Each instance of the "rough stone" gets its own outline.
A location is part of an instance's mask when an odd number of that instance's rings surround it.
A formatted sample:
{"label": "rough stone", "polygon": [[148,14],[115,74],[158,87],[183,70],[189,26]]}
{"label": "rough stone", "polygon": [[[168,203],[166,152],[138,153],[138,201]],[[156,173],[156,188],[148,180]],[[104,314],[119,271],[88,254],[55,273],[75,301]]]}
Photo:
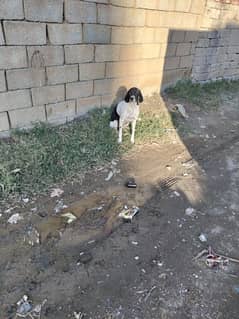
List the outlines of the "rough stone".
{"label": "rough stone", "polygon": [[6,83],[4,71],[0,71],[0,92],[6,91]]}
{"label": "rough stone", "polygon": [[0,3],[0,19],[24,19],[23,5],[22,0],[1,0]]}
{"label": "rough stone", "polygon": [[59,46],[29,46],[31,47],[27,47],[28,57],[30,62],[30,66],[34,66],[32,64],[33,56],[34,54],[39,52],[39,53],[43,60],[43,66],[48,66],[63,65],[64,61],[64,52],[63,47]]}
{"label": "rough stone", "polygon": [[43,106],[36,106],[38,107],[33,107],[25,109],[21,109],[17,110],[9,111],[9,115],[12,129],[13,128],[17,128],[21,127],[28,128],[32,127],[37,122],[42,122],[46,120],[45,113],[45,107]]}
{"label": "rough stone", "polygon": [[7,112],[2,112],[4,113],[0,113],[0,132],[6,131],[10,129],[8,117]]}
{"label": "rough stone", "polygon": [[71,82],[78,81],[78,65],[65,65],[63,66],[58,66],[48,67],[47,70],[47,74],[48,84],[54,84],[67,83]]}
{"label": "rough stone", "polygon": [[69,0],[65,2],[65,15],[66,21],[74,23],[96,23],[96,4],[94,3],[88,3],[83,1],[75,0]]}
{"label": "rough stone", "polygon": [[17,90],[15,91],[0,93],[0,112],[7,111],[13,109],[30,107],[33,105],[32,104],[29,90]]}
{"label": "rough stone", "polygon": [[57,85],[55,86],[49,86],[38,88],[34,88],[32,89],[32,93],[33,105],[40,105],[54,103],[64,101],[65,97],[64,91],[64,85]]}
{"label": "rough stone", "polygon": [[82,97],[88,97],[92,95],[93,93],[93,81],[85,81],[83,82],[78,82],[70,83],[66,84],[66,99],[72,99]]}
{"label": "rough stone", "polygon": [[21,47],[13,46],[9,47],[3,46],[4,47],[0,47],[0,69],[5,69],[20,68],[27,67],[27,58],[26,49],[25,47]]}
{"label": "rough stone", "polygon": [[93,61],[94,53],[94,46],[92,45],[71,45],[69,46],[65,46],[65,56],[66,62],[67,64],[80,63],[90,62]]}
{"label": "rough stone", "polygon": [[100,96],[93,96],[91,97],[85,98],[81,98],[77,99],[77,114],[78,116],[82,115],[91,110],[95,108],[97,108],[101,107],[101,100]]}
{"label": "rough stone", "polygon": [[34,69],[30,68],[28,69],[24,69],[8,70],[6,74],[7,78],[8,88],[10,90],[22,89],[26,88],[39,87],[45,85],[45,69]]}
{"label": "rough stone", "polygon": [[84,64],[81,64],[80,67],[80,80],[87,80],[104,78],[105,72],[105,63],[88,63]]}
{"label": "rough stone", "polygon": [[83,34],[84,42],[87,43],[100,43],[98,44],[108,43],[110,42],[111,32],[111,27],[107,26],[100,25],[94,24],[84,24],[83,29]]}
{"label": "rough stone", "polygon": [[57,124],[66,122],[72,120],[76,115],[76,101],[74,100],[68,100],[70,101],[59,102],[61,103],[50,104],[46,106],[47,117],[47,121],[51,122],[52,123],[57,123]]}
{"label": "rough stone", "polygon": [[82,25],[80,24],[48,24],[47,29],[48,27],[48,32],[50,43],[55,45],[60,44],[78,44],[82,42]]}
{"label": "rough stone", "polygon": [[24,4],[25,16],[27,20],[32,21],[54,22],[62,22],[63,20],[63,0],[24,0]]}
{"label": "rough stone", "polygon": [[43,23],[24,22],[22,21],[19,22],[15,21],[4,21],[3,26],[4,24],[4,28],[6,39],[6,43],[9,45],[42,45],[46,44],[46,25]]}

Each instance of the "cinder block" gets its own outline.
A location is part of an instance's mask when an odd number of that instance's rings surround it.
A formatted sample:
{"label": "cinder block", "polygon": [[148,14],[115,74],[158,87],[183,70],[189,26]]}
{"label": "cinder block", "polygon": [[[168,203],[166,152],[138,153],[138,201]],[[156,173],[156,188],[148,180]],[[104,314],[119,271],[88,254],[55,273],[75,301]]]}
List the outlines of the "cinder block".
{"label": "cinder block", "polygon": [[8,70],[6,74],[7,76],[8,89],[10,90],[14,90],[27,88],[38,87],[45,85],[45,70],[44,68],[38,69],[34,69],[30,68],[28,69],[24,69]]}
{"label": "cinder block", "polygon": [[115,96],[113,95],[103,95],[105,96],[101,96],[101,106],[104,107],[108,107],[112,105],[115,101]]}
{"label": "cinder block", "polygon": [[0,45],[4,45],[5,43],[2,29],[2,25],[0,23]]}
{"label": "cinder block", "polygon": [[92,95],[93,93],[93,81],[86,81],[82,82],[77,82],[66,84],[66,99],[72,99],[82,97],[88,97]]}
{"label": "cinder block", "polygon": [[179,0],[181,1],[176,1],[175,6],[175,10],[178,11],[185,12],[189,12],[191,4],[191,0]]}
{"label": "cinder block", "polygon": [[24,19],[23,5],[22,0],[1,0],[0,3],[0,19],[19,19]]}
{"label": "cinder block", "polygon": [[168,57],[175,56],[176,54],[177,44],[175,43],[169,43],[167,46],[167,44],[162,46],[162,51],[161,49],[162,56]]}
{"label": "cinder block", "polygon": [[66,21],[74,23],[96,23],[96,12],[97,8],[95,3],[88,3],[83,1],[75,0],[67,0],[65,3],[65,17]]}
{"label": "cinder block", "polygon": [[86,64],[82,64],[78,67],[80,67],[80,80],[88,80],[104,78],[105,72],[105,63],[88,63]]}
{"label": "cinder block", "polygon": [[154,32],[155,32],[154,28],[135,28],[134,33],[134,42],[137,43],[154,43]]}
{"label": "cinder block", "polygon": [[46,120],[45,113],[45,107],[43,106],[37,106],[39,107],[34,107],[17,110],[9,111],[9,115],[12,129],[13,128],[29,128],[33,126],[38,122],[42,122]]}
{"label": "cinder block", "polygon": [[180,62],[180,67],[185,68],[191,68],[193,64],[193,56],[191,55],[187,56],[185,56],[181,57]]}
{"label": "cinder block", "polygon": [[158,58],[160,55],[161,45],[159,44],[144,44],[142,47],[142,57],[143,59],[147,59]]}
{"label": "cinder block", "polygon": [[32,105],[30,95],[30,91],[28,90],[18,90],[16,91],[15,91],[0,93],[0,112],[7,111],[13,109],[31,107]]}
{"label": "cinder block", "polygon": [[65,46],[65,55],[66,63],[70,64],[77,63],[82,63],[89,62],[93,61],[94,53],[94,46],[92,45],[72,45],[68,46]]}
{"label": "cinder block", "polygon": [[200,34],[200,32],[198,31],[186,31],[185,40],[183,41],[188,42],[197,42],[198,38]]}
{"label": "cinder block", "polygon": [[112,29],[111,42],[114,44],[132,44],[134,41],[134,30],[133,28],[121,27],[113,27]]}
{"label": "cinder block", "polygon": [[129,8],[125,8],[112,6],[108,5],[98,5],[98,22],[101,24],[111,25],[122,26],[144,26],[145,22],[145,10]]}
{"label": "cinder block", "polygon": [[[179,12],[166,11],[162,11],[160,15],[160,26],[165,27],[172,29],[180,29],[182,26],[183,21],[184,23],[183,13]],[[185,22],[186,25],[187,21],[187,19]]]}
{"label": "cinder block", "polygon": [[94,24],[84,24],[83,27],[83,38],[85,43],[100,43],[98,44],[108,43],[110,42],[111,32],[111,27],[107,26],[100,25]]}
{"label": "cinder block", "polygon": [[152,9],[157,10],[159,6],[159,1],[157,0],[136,0],[136,8]]}
{"label": "cinder block", "polygon": [[164,11],[171,11],[175,10],[175,3],[179,0],[169,0],[165,1],[157,1],[159,2],[158,5],[158,9]]}
{"label": "cinder block", "polygon": [[48,27],[48,32],[50,43],[55,45],[60,44],[78,44],[82,42],[82,25],[80,24],[48,24],[47,29]]}
{"label": "cinder block", "polygon": [[186,29],[184,30],[191,29],[195,30],[199,29],[201,23],[199,22],[202,21],[198,18],[200,18],[198,15],[190,13],[180,13],[176,12],[175,14],[177,14],[181,15],[181,19],[180,24],[181,28]]}
{"label": "cinder block", "polygon": [[94,80],[94,95],[99,95],[114,94],[122,85],[122,80],[120,79],[102,79],[98,80]]}
{"label": "cinder block", "polygon": [[0,71],[0,92],[6,91],[6,84],[4,71]]}
{"label": "cinder block", "polygon": [[92,2],[99,3],[108,4],[108,0],[88,0],[88,2]]}
{"label": "cinder block", "polygon": [[68,100],[70,101],[66,101],[58,103],[46,105],[47,118],[47,122],[48,121],[52,123],[56,123],[58,124],[67,122],[73,119],[76,115],[76,101],[74,100]]}
{"label": "cinder block", "polygon": [[168,43],[169,41],[169,30],[166,28],[159,28],[155,29],[155,42],[160,43]]}
{"label": "cinder block", "polygon": [[9,45],[42,45],[46,44],[46,26],[44,23],[40,23],[24,22],[4,21],[4,28],[6,39],[6,43]]}
{"label": "cinder block", "polygon": [[118,61],[120,56],[120,46],[118,45],[96,45],[95,54],[95,60],[96,62],[113,61]]}
{"label": "cinder block", "polygon": [[168,70],[175,69],[179,67],[180,57],[169,57],[165,58],[165,61],[164,70]]}
{"label": "cinder block", "polygon": [[44,66],[49,66],[62,65],[64,62],[64,52],[63,47],[59,46],[29,46],[31,47],[27,47],[29,61],[31,66],[35,67],[34,66],[34,55],[36,56],[40,55],[41,58],[39,62],[41,62],[42,59],[43,65]]}
{"label": "cinder block", "polygon": [[231,30],[229,38],[229,44],[232,45],[238,45],[239,41],[239,31],[235,29],[236,30]]}
{"label": "cinder block", "polygon": [[192,0],[190,12],[198,14],[203,14],[206,6],[206,0]]}
{"label": "cinder block", "polygon": [[135,0],[110,0],[110,2],[112,5],[124,7],[134,7],[135,3]]}
{"label": "cinder block", "polygon": [[4,113],[0,113],[0,132],[7,131],[10,129],[8,117],[7,112],[2,112]]}
{"label": "cinder block", "polygon": [[78,81],[78,65],[66,65],[62,66],[58,66],[48,67],[47,70],[47,74],[48,84],[52,85],[53,84],[58,84],[71,82]]}
{"label": "cinder block", "polygon": [[25,16],[27,20],[32,21],[54,22],[62,22],[63,20],[63,0],[24,0],[24,4]]}
{"label": "cinder block", "polygon": [[55,86],[49,86],[38,88],[34,88],[31,90],[32,92],[33,105],[40,105],[54,103],[60,102],[65,100],[65,92],[64,85],[57,85]]}
{"label": "cinder block", "polygon": [[161,25],[161,17],[162,13],[158,11],[147,11],[146,20],[146,25],[152,27],[160,27]]}
{"label": "cinder block", "polygon": [[120,60],[123,61],[134,60],[141,59],[142,58],[143,48],[144,45],[125,45],[120,48]]}
{"label": "cinder block", "polygon": [[189,55],[191,51],[191,43],[179,43],[177,46],[176,52],[176,56],[182,56]]}
{"label": "cinder block", "polygon": [[83,115],[89,111],[95,108],[100,108],[101,106],[101,97],[99,96],[90,96],[92,97],[85,98],[81,98],[77,99],[77,114],[78,116]]}
{"label": "cinder block", "polygon": [[20,68],[27,67],[27,61],[26,48],[24,47],[15,47],[17,46],[8,47],[2,46],[4,47],[0,47],[0,69],[5,69]]}
{"label": "cinder block", "polygon": [[174,30],[176,31],[171,31],[169,37],[169,42],[172,43],[179,43],[184,42],[185,37],[185,33],[184,31]]}

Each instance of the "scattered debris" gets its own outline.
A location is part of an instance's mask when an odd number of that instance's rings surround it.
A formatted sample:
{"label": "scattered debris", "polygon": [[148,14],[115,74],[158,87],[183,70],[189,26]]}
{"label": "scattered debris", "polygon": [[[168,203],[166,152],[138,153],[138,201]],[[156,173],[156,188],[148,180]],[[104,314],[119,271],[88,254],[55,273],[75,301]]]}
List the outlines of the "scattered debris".
{"label": "scattered debris", "polygon": [[147,301],[151,294],[157,287],[155,286],[153,286],[149,291],[144,299],[145,303]]}
{"label": "scattered debris", "polygon": [[79,313],[75,312],[72,314],[74,314],[74,318],[77,319],[82,319],[84,316],[84,314],[80,312]]}
{"label": "scattered debris", "polygon": [[79,254],[81,255],[80,256],[77,262],[77,265],[80,265],[82,262],[82,264],[86,264],[90,262],[93,258],[92,254],[89,252],[83,252]]}
{"label": "scattered debris", "polygon": [[22,200],[24,203],[28,203],[29,202],[29,198],[22,198]]}
{"label": "scattered debris", "polygon": [[135,260],[139,260],[139,256],[135,256],[134,258]]}
{"label": "scattered debris", "polygon": [[18,317],[25,318],[29,317],[32,319],[36,318],[39,319],[41,318],[41,312],[42,308],[47,301],[47,299],[45,299],[41,304],[37,304],[34,308],[33,306],[27,295],[24,295],[17,303],[18,308],[15,316],[14,319]]}
{"label": "scattered debris", "polygon": [[105,178],[105,181],[110,181],[114,174],[113,171],[111,171],[107,174],[109,175]]}
{"label": "scattered debris", "polygon": [[23,219],[22,215],[21,217],[19,213],[17,213],[13,214],[8,220],[8,223],[12,224],[16,224],[19,222],[17,221],[23,220]]}
{"label": "scattered debris", "polygon": [[77,218],[75,215],[70,212],[66,213],[65,213],[60,216],[67,218],[67,223],[69,224],[76,220]]}
{"label": "scattered debris", "polygon": [[34,246],[36,244],[40,244],[40,235],[38,231],[34,228],[33,229],[32,227],[27,230],[27,234],[25,238],[24,236],[24,241],[28,243],[29,245]]}
{"label": "scattered debris", "polygon": [[139,242],[135,241],[130,242],[134,245],[138,245],[138,243]]}
{"label": "scattered debris", "polygon": [[51,198],[55,197],[59,197],[65,192],[63,190],[59,188],[54,188],[56,189],[53,189],[50,195]]}
{"label": "scattered debris", "polygon": [[133,207],[132,209],[128,209],[126,208],[121,211],[118,216],[121,218],[122,218],[126,221],[132,221],[133,217],[139,212],[139,208],[137,207]]}
{"label": "scattered debris", "polygon": [[192,216],[194,214],[195,210],[194,208],[190,207],[185,210],[185,214],[188,216]]}
{"label": "scattered debris", "polygon": [[54,209],[55,213],[58,213],[62,210],[68,207],[67,206],[66,204],[65,206],[63,200],[59,200],[56,205]]}
{"label": "scattered debris", "polygon": [[180,197],[180,193],[176,191],[173,192],[176,197]]}
{"label": "scattered debris", "polygon": [[207,242],[207,238],[205,234],[201,233],[199,236],[199,240],[202,242]]}
{"label": "scattered debris", "polygon": [[195,258],[194,256],[194,260],[196,260],[204,256],[206,257],[205,261],[206,265],[210,268],[219,267],[223,267],[227,265],[229,261],[237,263],[239,263],[239,259],[237,259],[222,255],[215,253],[212,249],[210,245],[208,248],[209,249],[205,249],[200,252]]}
{"label": "scattered debris", "polygon": [[129,188],[137,188],[137,185],[134,178],[131,178],[127,181],[126,186]]}
{"label": "scattered debris", "polygon": [[176,108],[183,118],[189,118],[188,114],[187,114],[183,105],[181,104],[176,104],[175,106]]}

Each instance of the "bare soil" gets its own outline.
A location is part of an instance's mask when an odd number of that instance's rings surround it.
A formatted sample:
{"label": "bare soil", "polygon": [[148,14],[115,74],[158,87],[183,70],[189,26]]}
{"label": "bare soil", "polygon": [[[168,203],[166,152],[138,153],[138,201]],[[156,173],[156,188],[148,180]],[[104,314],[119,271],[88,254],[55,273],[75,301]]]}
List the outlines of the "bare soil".
{"label": "bare soil", "polygon": [[[13,318],[16,312],[16,302],[26,293],[34,304],[47,300],[42,312],[42,318],[53,319],[76,318],[73,312],[83,312],[85,319],[187,319],[237,319],[239,310],[237,286],[239,288],[239,264],[230,261],[226,267],[208,268],[204,258],[192,259],[201,251],[211,245],[216,252],[232,257],[239,258],[239,239],[238,235],[239,219],[239,137],[238,133],[239,119],[238,95],[232,96],[225,96],[223,104],[218,110],[202,110],[190,105],[184,105],[190,118],[184,119],[177,114],[179,129],[171,130],[166,137],[150,145],[136,146],[133,151],[120,160],[96,169],[86,174],[83,180],[69,184],[59,186],[65,190],[61,198],[50,198],[51,190],[47,190],[47,194],[30,199],[26,204],[21,198],[1,208],[0,229],[0,318],[5,319]],[[128,207],[137,206],[141,209],[130,224],[123,221],[117,217],[126,204]],[[40,244],[29,245],[28,231],[35,228],[40,234]],[[13,225],[6,222],[13,213],[19,213],[24,219]],[[78,219],[67,225],[61,214],[72,212]],[[125,184],[129,177],[134,177],[138,187],[134,189],[126,188]],[[59,213],[55,213],[54,208],[60,200],[68,207]],[[166,100],[158,106],[160,110],[166,105],[169,109],[178,101]],[[114,174],[110,181],[104,181],[108,174],[113,168]],[[205,234],[207,241],[202,243],[198,238],[201,233]],[[192,214],[185,214],[186,208],[194,208]]]}

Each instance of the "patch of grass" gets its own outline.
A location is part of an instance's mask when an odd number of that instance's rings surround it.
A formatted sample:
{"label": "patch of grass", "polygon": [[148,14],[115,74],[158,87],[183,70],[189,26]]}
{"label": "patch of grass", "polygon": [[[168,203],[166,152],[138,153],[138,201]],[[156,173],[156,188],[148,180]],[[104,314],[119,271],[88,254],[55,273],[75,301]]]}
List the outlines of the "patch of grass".
{"label": "patch of grass", "polygon": [[[46,191],[50,185],[68,180],[75,177],[79,174],[97,165],[105,163],[113,158],[118,156],[132,147],[130,143],[129,130],[124,130],[125,135],[122,146],[119,147],[117,143],[117,135],[116,131],[109,128],[110,109],[96,109],[89,113],[86,117],[68,124],[55,127],[44,124],[39,124],[29,131],[14,131],[10,141],[0,140],[0,197],[3,198],[11,194],[28,194]],[[159,137],[163,134],[164,120],[147,113],[142,115],[141,120],[137,123],[136,142],[139,143],[150,141]]]}
{"label": "patch of grass", "polygon": [[166,93],[168,96],[176,99],[180,99],[187,102],[198,106],[206,110],[207,109],[213,108],[215,109],[219,107],[222,101],[222,97],[225,92],[230,93],[234,93],[238,92],[239,86],[239,81],[231,81],[223,80],[201,84],[199,83],[193,83],[189,80],[185,81],[180,81],[173,87],[167,89]]}

